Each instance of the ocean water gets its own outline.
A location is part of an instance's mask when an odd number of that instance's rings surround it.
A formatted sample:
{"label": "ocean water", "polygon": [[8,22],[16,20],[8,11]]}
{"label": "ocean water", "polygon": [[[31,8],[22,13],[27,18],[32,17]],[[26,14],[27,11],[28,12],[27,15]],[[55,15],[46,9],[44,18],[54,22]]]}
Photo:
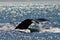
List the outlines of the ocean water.
{"label": "ocean water", "polygon": [[[60,4],[49,4],[51,5],[47,4],[49,5],[45,4],[44,5],[38,4],[40,5],[36,5],[24,6],[0,6],[0,40],[60,40]],[[47,31],[49,32],[40,32],[42,33],[38,32],[28,33],[20,32],[13,30],[16,26],[24,20],[27,19],[31,19],[34,18],[32,19],[41,18],[46,18],[50,20],[50,22],[45,24],[47,24],[47,25],[43,27],[49,27],[50,28],[51,26],[51,30],[49,30],[53,32],[51,32]],[[52,31],[52,30],[54,27],[55,29]],[[58,31],[55,32],[56,29]],[[57,28],[58,28],[59,29],[57,29]]]}

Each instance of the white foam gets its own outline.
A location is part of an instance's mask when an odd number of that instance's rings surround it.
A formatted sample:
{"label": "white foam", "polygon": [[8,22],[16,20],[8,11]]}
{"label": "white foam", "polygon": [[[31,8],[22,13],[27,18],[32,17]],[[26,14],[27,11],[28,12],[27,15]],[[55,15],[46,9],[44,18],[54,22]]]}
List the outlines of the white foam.
{"label": "white foam", "polygon": [[[30,30],[26,29],[20,30],[22,29],[17,29],[15,30],[15,26],[12,25],[8,23],[2,23],[4,24],[0,24],[1,25],[3,26],[1,28],[0,26],[0,30],[8,31],[12,30],[18,31],[22,31],[28,33],[29,32],[30,34]],[[56,28],[50,27],[49,29],[45,29],[41,27],[44,25],[39,24],[40,28],[37,29],[42,33],[45,32],[57,33],[60,33],[60,28]],[[33,23],[32,25],[34,25]]]}
{"label": "white foam", "polygon": [[52,28],[48,29],[43,29],[39,31],[41,32],[45,32],[56,33],[60,33],[60,28]]}
{"label": "white foam", "polygon": [[4,26],[0,28],[0,30],[9,31],[10,30],[14,30],[16,28],[12,27]]}
{"label": "white foam", "polygon": [[0,25],[2,25],[2,27],[0,27],[0,30],[7,31],[13,30],[18,31],[27,32],[25,33],[30,33],[30,30],[26,29],[15,29],[15,26],[17,26],[9,23],[1,23]]}
{"label": "white foam", "polygon": [[14,30],[16,28],[14,26],[9,23],[1,23],[0,25],[3,27],[0,27],[0,30],[8,31],[9,30]]}
{"label": "white foam", "polygon": [[[39,30],[40,30],[40,32],[42,33],[42,32],[60,33],[60,28],[56,27],[55,28],[51,26],[48,26],[48,27],[47,26],[44,26],[44,25],[47,25],[45,24],[46,22],[41,23],[41,22],[39,23]],[[48,29],[43,28],[43,25],[44,27],[47,27]],[[49,24],[52,24],[49,22]],[[48,24],[47,24],[48,25]]]}
{"label": "white foam", "polygon": [[27,32],[25,33],[30,33],[30,30],[28,29],[16,29],[16,31]]}

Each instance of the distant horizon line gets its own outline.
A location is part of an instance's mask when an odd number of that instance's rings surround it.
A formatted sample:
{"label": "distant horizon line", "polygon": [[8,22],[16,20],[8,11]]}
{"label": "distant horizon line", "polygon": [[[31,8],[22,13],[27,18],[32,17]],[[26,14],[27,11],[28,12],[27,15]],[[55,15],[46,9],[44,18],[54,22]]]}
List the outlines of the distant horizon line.
{"label": "distant horizon line", "polygon": [[0,2],[35,2],[46,1],[60,1],[60,0],[0,0]]}
{"label": "distant horizon line", "polygon": [[0,0],[0,2],[37,2],[35,3],[40,2],[60,2],[60,0]]}
{"label": "distant horizon line", "polygon": [[48,2],[44,1],[46,2],[0,2],[0,6],[14,6],[12,5],[16,6],[17,5],[18,6],[22,4],[23,5],[24,4],[25,5],[36,4],[60,4],[60,2],[58,1],[52,2]]}
{"label": "distant horizon line", "polygon": [[53,0],[48,0],[44,1],[0,1],[1,2],[60,2],[60,1],[56,0],[55,1]]}

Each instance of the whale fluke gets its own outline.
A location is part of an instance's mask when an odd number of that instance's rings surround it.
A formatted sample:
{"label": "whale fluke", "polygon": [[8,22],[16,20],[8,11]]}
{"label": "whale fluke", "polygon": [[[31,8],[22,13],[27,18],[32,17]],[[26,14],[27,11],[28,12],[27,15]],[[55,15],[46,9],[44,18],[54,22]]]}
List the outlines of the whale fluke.
{"label": "whale fluke", "polygon": [[50,21],[50,20],[43,18],[39,18],[37,19],[32,19],[37,23],[46,21]]}
{"label": "whale fluke", "polygon": [[15,29],[29,29],[32,33],[34,31],[38,31],[40,30],[36,30],[34,29],[35,30],[28,28],[31,24],[35,22],[39,24],[39,22],[49,21],[49,20],[44,18],[40,18],[38,19],[27,19],[21,22]]}
{"label": "whale fluke", "polygon": [[14,29],[26,29],[30,26],[28,25],[31,25],[32,22],[33,24],[32,19],[27,19],[23,21]]}

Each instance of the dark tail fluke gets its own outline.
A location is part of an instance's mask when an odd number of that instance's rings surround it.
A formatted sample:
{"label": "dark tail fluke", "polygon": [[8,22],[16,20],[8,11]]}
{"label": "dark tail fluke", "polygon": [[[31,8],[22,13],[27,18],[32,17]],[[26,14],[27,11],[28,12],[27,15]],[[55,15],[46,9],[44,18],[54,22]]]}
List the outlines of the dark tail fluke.
{"label": "dark tail fluke", "polygon": [[32,22],[33,24],[32,20],[34,20],[36,23],[47,21],[50,21],[47,19],[43,18],[40,18],[36,19],[35,20],[33,19],[27,19],[21,22],[15,29],[28,29],[29,25],[31,25]]}
{"label": "dark tail fluke", "polygon": [[27,19],[23,21],[14,29],[28,29],[29,25],[31,25],[32,21],[32,19]]}
{"label": "dark tail fluke", "polygon": [[37,23],[46,21],[50,21],[50,20],[43,18],[40,18],[33,20]]}

